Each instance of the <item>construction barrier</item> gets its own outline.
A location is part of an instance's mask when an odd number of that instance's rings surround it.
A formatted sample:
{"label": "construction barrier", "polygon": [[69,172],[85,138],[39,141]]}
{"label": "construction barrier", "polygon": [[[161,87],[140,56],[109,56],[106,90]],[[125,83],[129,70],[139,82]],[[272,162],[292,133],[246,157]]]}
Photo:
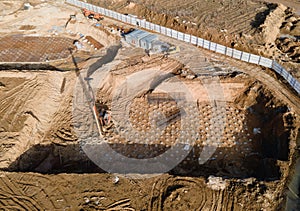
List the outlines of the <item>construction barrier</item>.
{"label": "construction barrier", "polygon": [[83,8],[86,8],[92,11],[100,13],[108,17],[130,24],[144,28],[148,30],[162,34],[172,38],[186,42],[215,52],[243,61],[253,64],[255,64],[272,69],[283,77],[294,89],[300,95],[300,82],[294,78],[290,73],[274,60],[269,59],[261,56],[241,51],[231,48],[194,36],[187,34],[165,27],[134,17],[133,16],[125,15],[103,8],[87,3],[82,2],[78,0],[66,0],[67,3]]}

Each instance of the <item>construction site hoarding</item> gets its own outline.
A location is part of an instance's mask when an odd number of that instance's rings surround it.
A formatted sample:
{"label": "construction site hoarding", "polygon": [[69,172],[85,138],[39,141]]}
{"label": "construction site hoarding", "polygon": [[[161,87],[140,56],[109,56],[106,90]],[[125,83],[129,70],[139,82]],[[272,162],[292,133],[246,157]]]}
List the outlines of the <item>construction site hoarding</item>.
{"label": "construction site hoarding", "polygon": [[146,24],[146,21],[145,20],[141,20],[140,22],[140,26],[143,28],[145,28]]}
{"label": "construction site hoarding", "polygon": [[197,45],[197,37],[195,36],[191,36],[191,43],[195,45]]}
{"label": "construction site hoarding", "polygon": [[245,52],[242,52],[241,60],[247,62],[249,62],[250,56],[250,54]]}
{"label": "construction site hoarding", "polygon": [[203,44],[203,48],[208,49],[210,49],[210,44],[211,42],[207,40],[204,40]]}
{"label": "construction site hoarding", "polygon": [[184,33],[180,32],[178,32],[178,40],[184,41]]}
{"label": "construction site hoarding", "polygon": [[184,41],[189,43],[191,39],[191,35],[187,34],[185,34],[184,37]]}
{"label": "construction site hoarding", "polygon": [[154,29],[155,27],[154,31],[158,33],[160,33],[160,25],[155,24],[155,25]]}
{"label": "construction site hoarding", "polygon": [[259,64],[260,65],[265,67],[272,68],[272,66],[273,60],[263,57],[261,57]]}
{"label": "construction site hoarding", "polygon": [[232,48],[227,47],[226,50],[225,55],[232,57],[233,57],[233,53],[234,49]]}
{"label": "construction site hoarding", "polygon": [[234,49],[233,52],[233,53],[232,57],[236,59],[239,59],[240,61],[242,53],[242,52],[238,50]]}
{"label": "construction site hoarding", "polygon": [[161,34],[166,35],[166,27],[162,26],[161,27]]}
{"label": "construction site hoarding", "polygon": [[260,57],[260,56],[252,54],[250,54],[250,57],[248,62],[250,63],[257,64],[259,63]]}
{"label": "construction site hoarding", "polygon": [[225,54],[226,50],[226,46],[225,46],[218,44],[216,46],[216,52],[218,53]]}
{"label": "construction site hoarding", "polygon": [[200,38],[197,38],[197,46],[202,47],[204,46],[204,39]]}
{"label": "construction site hoarding", "polygon": [[166,35],[170,37],[172,36],[171,32],[172,30],[168,28],[166,28]]}
{"label": "construction site hoarding", "polygon": [[171,37],[177,39],[178,37],[178,32],[175,30],[171,29]]}
{"label": "construction site hoarding", "polygon": [[216,43],[212,42],[210,42],[210,50],[215,51],[216,51],[217,45]]}

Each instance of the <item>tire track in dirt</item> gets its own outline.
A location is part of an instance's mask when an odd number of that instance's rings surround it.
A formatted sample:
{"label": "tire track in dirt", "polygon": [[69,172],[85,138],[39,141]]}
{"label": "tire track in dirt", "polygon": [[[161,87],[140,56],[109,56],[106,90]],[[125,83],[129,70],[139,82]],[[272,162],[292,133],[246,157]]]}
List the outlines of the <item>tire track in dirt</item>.
{"label": "tire track in dirt", "polygon": [[[3,204],[5,209],[9,209],[13,207],[24,210],[44,210],[45,208],[49,210],[60,210],[66,208],[68,204],[69,198],[68,200],[64,197],[65,193],[61,191],[59,187],[53,186],[55,182],[51,180],[49,176],[45,176],[34,174],[14,174],[8,173],[0,178],[0,191],[1,203]],[[61,196],[64,200],[56,199],[57,197],[61,198]],[[65,187],[63,188],[67,191],[70,191]]]}
{"label": "tire track in dirt", "polygon": [[[171,210],[174,208],[181,210],[188,210],[192,207],[197,210],[222,210],[222,205],[220,204],[220,200],[222,201],[223,194],[223,190],[217,192],[210,189],[206,187],[204,179],[196,179],[177,177],[169,177],[162,180],[157,180],[153,185],[151,193],[151,202],[149,205],[148,210]],[[197,201],[189,201],[186,199],[190,194],[197,195]]]}
{"label": "tire track in dirt", "polygon": [[6,204],[10,204],[10,200],[11,201],[20,208],[22,208],[25,210],[40,210],[43,208],[41,207],[40,207],[36,201],[31,198],[27,196],[22,193],[21,189],[15,186],[15,183],[12,183],[9,178],[5,177],[0,177],[0,195],[2,199],[1,200],[2,202],[5,201],[8,203]]}

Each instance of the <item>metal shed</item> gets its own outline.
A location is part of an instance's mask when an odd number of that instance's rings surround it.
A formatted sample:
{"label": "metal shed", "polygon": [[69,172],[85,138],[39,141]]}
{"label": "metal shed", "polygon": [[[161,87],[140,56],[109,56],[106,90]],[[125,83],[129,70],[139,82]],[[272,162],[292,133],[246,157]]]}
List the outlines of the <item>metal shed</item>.
{"label": "metal shed", "polygon": [[153,40],[152,44],[152,48],[151,49],[153,53],[157,53],[166,52],[170,47],[170,45],[166,43],[159,40]]}
{"label": "metal shed", "polygon": [[153,41],[157,40],[157,35],[151,34],[149,34],[149,35],[140,39],[140,47],[144,49],[148,50],[152,49],[153,45],[152,46]]}
{"label": "metal shed", "polygon": [[125,40],[129,43],[136,46],[136,47],[140,47],[140,40],[145,37],[149,35],[149,33],[145,31],[141,30],[134,30],[134,31],[130,33],[125,35]]}

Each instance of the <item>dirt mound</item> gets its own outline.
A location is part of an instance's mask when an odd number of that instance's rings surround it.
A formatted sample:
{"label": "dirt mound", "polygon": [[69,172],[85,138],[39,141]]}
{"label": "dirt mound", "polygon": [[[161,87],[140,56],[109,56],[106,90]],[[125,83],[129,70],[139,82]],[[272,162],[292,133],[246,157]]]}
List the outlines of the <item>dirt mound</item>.
{"label": "dirt mound", "polygon": [[280,28],[284,20],[285,14],[287,7],[284,6],[280,4],[278,7],[271,12],[270,13],[267,17],[264,22],[260,27],[262,31],[263,37],[265,43],[274,43],[280,31]]}

